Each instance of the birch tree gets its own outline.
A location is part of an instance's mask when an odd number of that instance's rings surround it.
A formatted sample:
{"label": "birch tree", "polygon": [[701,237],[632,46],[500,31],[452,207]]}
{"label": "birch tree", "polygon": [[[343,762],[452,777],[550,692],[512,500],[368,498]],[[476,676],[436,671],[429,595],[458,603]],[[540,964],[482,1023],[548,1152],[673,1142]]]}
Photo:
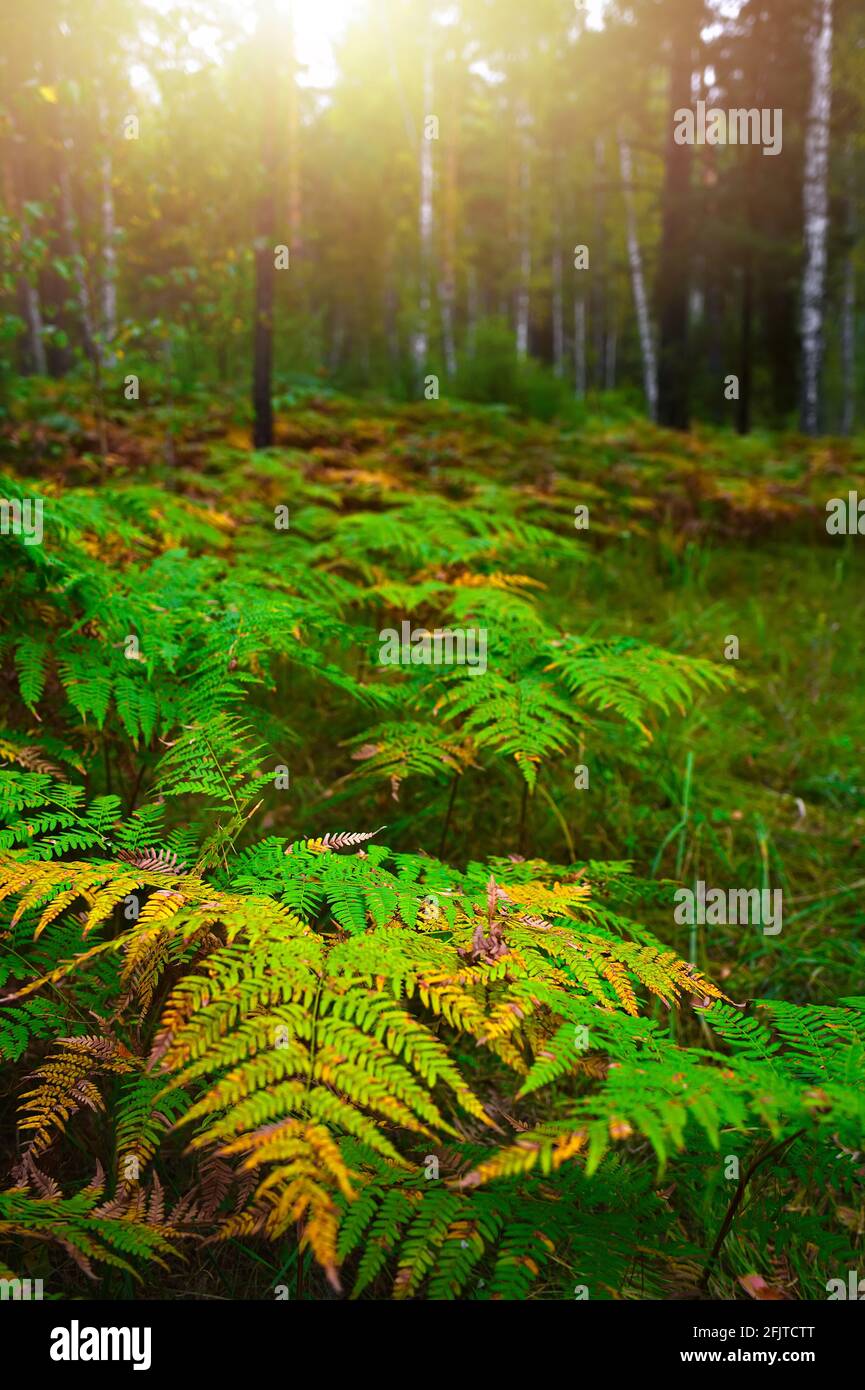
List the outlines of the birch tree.
{"label": "birch tree", "polygon": [[427,122],[432,115],[433,95],[433,76],[431,38],[427,36],[425,43],[423,82],[424,121],[419,144],[419,196],[418,219],[419,251],[419,285],[416,328],[413,340],[413,358],[416,384],[422,383],[428,356],[429,344],[430,289],[432,264],[433,229],[434,225],[433,182],[434,173],[432,132]]}
{"label": "birch tree", "polygon": [[608,269],[605,186],[606,178],[606,155],[604,138],[599,134],[594,141],[594,233],[592,286],[590,307],[594,361],[594,384],[599,389],[604,386],[606,379],[606,352],[605,343],[607,331],[607,291]]}
{"label": "birch tree", "polygon": [[442,331],[442,347],[447,375],[452,381],[456,374],[457,366],[455,335],[457,226],[458,113],[451,107],[447,116],[447,132],[444,156],[443,227],[441,272],[438,290]]}
{"label": "birch tree", "polygon": [[101,291],[101,325],[107,365],[112,365],[115,359],[112,347],[117,331],[117,262],[115,206],[113,188],[113,175],[107,102],[103,94],[99,97],[100,134],[102,143],[101,174],[101,209],[103,261]]}
{"label": "birch tree", "polygon": [[300,177],[300,132],[298,70],[296,51],[295,11],[293,2],[289,7],[287,19],[287,36],[288,42],[287,65],[288,107],[287,134],[288,188],[288,219],[291,253],[296,256],[301,252],[302,226],[302,201]]}
{"label": "birch tree", "polygon": [[803,194],[805,258],[803,276],[801,319],[802,383],[801,428],[804,433],[815,435],[819,429],[820,407],[820,372],[823,348],[825,283],[827,266],[829,141],[831,108],[832,44],[833,9],[831,0],[815,0],[814,23],[812,34],[812,80],[810,104],[805,140]]}
{"label": "birch tree", "polygon": [[530,117],[526,103],[521,100],[517,110],[517,122],[519,157],[517,226],[518,230],[518,277],[516,297],[516,349],[518,357],[525,358],[528,354],[529,341],[530,285],[532,262],[531,231],[531,175],[529,153],[529,137]]}
{"label": "birch tree", "polygon": [[689,310],[689,194],[691,155],[690,145],[677,143],[674,135],[676,110],[688,106],[691,98],[691,52],[699,13],[702,8],[701,0],[686,0],[671,16],[669,93],[662,199],[657,295],[659,332],[658,367],[658,418],[661,424],[678,429],[686,429],[689,422],[689,395],[691,364],[688,349]]}
{"label": "birch tree", "polygon": [[638,235],[632,181],[632,162],[630,146],[621,131],[618,137],[620,163],[626,219],[626,232],[629,268],[635,305],[641,351],[644,389],[650,418],[654,420],[657,416],[657,363],[647,295],[641,250]]}

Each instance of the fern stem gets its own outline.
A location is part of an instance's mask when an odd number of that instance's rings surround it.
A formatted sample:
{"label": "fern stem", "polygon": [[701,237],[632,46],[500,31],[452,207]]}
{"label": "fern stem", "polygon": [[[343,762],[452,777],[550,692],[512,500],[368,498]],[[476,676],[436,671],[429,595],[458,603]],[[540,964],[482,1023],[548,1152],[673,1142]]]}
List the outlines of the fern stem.
{"label": "fern stem", "polygon": [[312,1085],[317,1048],[317,1033],[320,1004],[324,979],[323,975],[319,975],[314,1004],[310,1044],[310,1060],[304,1093],[304,1103],[305,1103]]}
{"label": "fern stem", "polygon": [[[88,1021],[87,1016],[73,999],[67,998],[55,984],[49,981],[48,988],[53,990],[61,1002],[67,1007],[77,1012],[82,1020]],[[29,974],[33,968],[32,963],[23,955],[7,943],[4,943],[4,951],[22,962],[27,968]],[[5,1002],[16,997],[15,994],[0,996],[0,1001]]]}
{"label": "fern stem", "polygon": [[699,1286],[701,1290],[706,1291],[723,1244],[729,1232],[748,1185],[758,1168],[772,1158],[779,1156],[805,1132],[804,1128],[798,1130],[788,1138],[758,1154],[740,1178],[709,1256],[700,1279]]}
{"label": "fern stem", "polygon": [[242,819],[242,814],[230,783],[226,777],[221,765],[216,757],[212,745],[203,728],[199,727],[199,732],[209,752],[215,767],[228,793],[238,819]]}
{"label": "fern stem", "polygon": [[552,810],[561,828],[566,841],[572,864],[576,859],[575,845],[570,830],[564,817],[551,794],[538,782],[538,789],[544,797]]}
{"label": "fern stem", "polygon": [[304,1252],[301,1243],[303,1228],[302,1222],[296,1222],[297,1248],[296,1298],[299,1302],[303,1297],[304,1283]]}

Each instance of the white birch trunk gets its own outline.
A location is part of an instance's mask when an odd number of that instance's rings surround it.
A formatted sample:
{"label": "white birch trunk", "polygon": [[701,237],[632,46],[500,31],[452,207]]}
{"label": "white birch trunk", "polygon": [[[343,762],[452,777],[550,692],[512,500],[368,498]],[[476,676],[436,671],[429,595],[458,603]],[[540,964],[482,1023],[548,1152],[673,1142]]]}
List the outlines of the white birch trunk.
{"label": "white birch trunk", "polygon": [[530,203],[531,181],[529,158],[529,114],[525,107],[521,105],[517,121],[520,147],[518,224],[519,228],[519,248],[518,253],[519,267],[516,300],[516,349],[518,357],[524,358],[528,355],[529,338],[531,255],[531,236]]}
{"label": "white birch trunk", "polygon": [[299,160],[300,145],[299,124],[299,98],[297,73],[295,20],[294,3],[290,3],[288,15],[288,41],[289,45],[288,64],[288,162],[289,226],[290,246],[292,254],[300,255],[302,249],[302,202]]}
{"label": "white birch trunk", "polygon": [[801,317],[802,377],[801,427],[804,433],[816,434],[819,427],[820,407],[820,373],[823,346],[824,302],[827,260],[828,206],[829,126],[831,111],[832,35],[832,0],[815,0],[815,23],[812,35],[812,89],[805,143],[803,194],[805,258],[803,276]]}
{"label": "white birch trunk", "polygon": [[643,369],[644,387],[650,418],[654,420],[657,415],[658,388],[657,383],[657,363],[640,246],[638,237],[632,183],[632,166],[630,146],[621,134],[618,139],[626,218],[628,258],[637,318]]}
{"label": "white birch trunk", "polygon": [[[419,283],[417,324],[413,340],[413,358],[416,382],[420,385],[423,381],[429,348],[430,287],[433,226],[433,151],[432,140],[428,139],[426,130],[422,128],[419,155]],[[432,114],[433,89],[432,74],[432,56],[428,43],[424,65],[424,116]]]}
{"label": "white birch trunk", "polygon": [[594,272],[592,278],[593,288],[590,298],[590,320],[594,359],[594,380],[598,387],[603,386],[605,379],[606,357],[607,309],[609,262],[607,251],[606,216],[606,197],[604,189],[606,180],[606,155],[604,137],[599,135],[594,141],[594,158],[596,189],[594,204],[595,215],[594,222],[595,245],[592,249],[595,255]]}
{"label": "white birch trunk", "polygon": [[445,171],[442,214],[443,229],[442,268],[438,291],[441,317],[442,347],[447,377],[452,381],[457,372],[457,358],[455,340],[456,285],[457,151],[457,118],[452,112],[451,121],[454,128],[449,131],[445,155]]}
{"label": "white birch trunk", "polygon": [[117,334],[117,263],[115,209],[113,190],[113,173],[110,149],[107,106],[103,97],[100,101],[100,118],[103,153],[101,165],[102,194],[101,209],[103,262],[101,315],[106,365],[113,365],[116,360],[111,346]]}

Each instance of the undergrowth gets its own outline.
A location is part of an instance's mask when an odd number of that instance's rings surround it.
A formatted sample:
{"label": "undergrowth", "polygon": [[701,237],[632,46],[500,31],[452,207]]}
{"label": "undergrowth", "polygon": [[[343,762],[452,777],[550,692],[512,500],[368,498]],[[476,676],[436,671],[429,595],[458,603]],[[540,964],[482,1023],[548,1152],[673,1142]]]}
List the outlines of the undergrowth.
{"label": "undergrowth", "polygon": [[[741,1297],[757,1275],[789,1297],[820,1297],[861,1251],[865,1016],[858,896],[865,780],[857,728],[862,559],[825,537],[823,505],[863,475],[856,445],[696,434],[681,442],[639,421],[596,415],[571,432],[480,407],[393,407],[298,391],[284,404],[273,452],[252,454],[230,408],[200,403],[95,419],[71,389],[20,401],[3,426],[4,497],[44,499],[44,544],[9,534],[1,540],[0,1015],[6,1179],[0,1197],[0,1276],[44,1276],[48,1296],[203,1290],[266,1298],[287,1282],[297,1297],[564,1298]],[[679,927],[672,912],[675,888],[699,882],[784,891],[784,931],[769,938],[756,925]],[[381,665],[379,634],[409,619],[417,629],[468,628],[486,633],[485,666]],[[740,660],[723,658],[730,634],[739,637]]]}

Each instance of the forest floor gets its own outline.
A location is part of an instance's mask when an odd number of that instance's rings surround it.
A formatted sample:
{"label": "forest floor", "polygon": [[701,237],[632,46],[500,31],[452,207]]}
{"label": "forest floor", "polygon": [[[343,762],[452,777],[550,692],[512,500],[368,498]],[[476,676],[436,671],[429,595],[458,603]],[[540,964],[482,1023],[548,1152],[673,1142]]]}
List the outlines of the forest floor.
{"label": "forest floor", "polygon": [[[746,928],[671,926],[669,909],[643,904],[641,916],[654,933],[724,988],[733,1000],[756,997],[820,1004],[865,991],[861,942],[865,923],[865,745],[862,716],[865,540],[826,534],[826,503],[865,486],[865,442],[762,434],[745,439],[708,427],[680,437],[613,409],[588,411],[578,429],[519,420],[503,409],[433,402],[408,406],[306,391],[279,401],[274,451],[253,453],[241,413],[208,398],[133,405],[98,417],[71,386],[18,397],[0,427],[0,468],[13,478],[35,478],[46,493],[114,494],[121,504],[126,487],[154,487],[209,518],[197,549],[219,562],[238,541],[287,506],[293,535],[318,540],[321,512],[382,526],[392,506],[403,507],[404,588],[385,571],[367,534],[367,577],[390,614],[417,602],[421,587],[446,576],[412,561],[412,548],[430,543],[443,501],[463,511],[479,534],[486,514],[513,514],[518,564],[499,579],[505,591],[531,593],[545,619],[574,633],[632,638],[732,668],[736,680],[664,721],[644,743],[610,749],[589,739],[550,761],[537,796],[503,795],[497,781],[469,768],[457,796],[417,775],[358,784],[358,710],[309,700],[287,714],[300,736],[293,753],[291,804],[268,809],[260,829],[285,836],[386,825],[389,846],[441,855],[456,864],[509,855],[563,862],[630,859],[638,875],[690,884],[769,884],[784,888],[784,931],[770,942]],[[558,534],[563,548],[547,554],[534,523]],[[446,577],[451,584],[473,583],[450,559]],[[591,787],[576,789],[575,767],[588,768]]]}
{"label": "forest floor", "polygon": [[[771,979],[763,975],[759,938],[749,947],[731,937],[702,962],[724,980],[736,969],[738,989],[818,1002],[865,983],[849,974],[865,919],[865,745],[862,716],[865,544],[858,536],[827,536],[826,502],[865,490],[865,441],[762,433],[745,438],[706,427],[681,436],[613,408],[589,410],[578,429],[517,419],[505,408],[433,402],[404,405],[304,390],[277,400],[274,452],[255,455],[238,405],[213,402],[213,394],[150,406],[138,402],[100,418],[84,404],[88,391],[61,384],[52,400],[41,386],[31,401],[22,396],[0,430],[0,465],[59,487],[121,488],[128,482],[170,489],[217,514],[228,533],[239,523],[238,506],[288,507],[295,528],[317,494],[344,512],[375,512],[407,497],[419,505],[417,525],[423,527],[423,498],[437,496],[483,514],[515,500],[573,542],[572,564],[525,543],[518,568],[536,584],[542,611],[573,632],[625,635],[721,663],[738,638],[735,687],[664,723],[647,755],[589,760],[592,796],[575,792],[572,764],[563,759],[529,825],[530,852],[553,861],[567,856],[632,859],[637,872],[690,881],[760,882],[766,873],[783,886],[788,915],[781,943],[773,943]],[[291,829],[318,834],[331,807],[342,802],[350,724],[318,726],[313,708],[299,755],[309,775],[295,779]],[[468,803],[454,808],[448,848],[454,858],[517,850],[518,806],[502,807],[478,777]],[[398,798],[378,798],[391,842],[417,848],[434,813],[422,786],[406,783]],[[687,931],[669,944],[687,951]]]}

